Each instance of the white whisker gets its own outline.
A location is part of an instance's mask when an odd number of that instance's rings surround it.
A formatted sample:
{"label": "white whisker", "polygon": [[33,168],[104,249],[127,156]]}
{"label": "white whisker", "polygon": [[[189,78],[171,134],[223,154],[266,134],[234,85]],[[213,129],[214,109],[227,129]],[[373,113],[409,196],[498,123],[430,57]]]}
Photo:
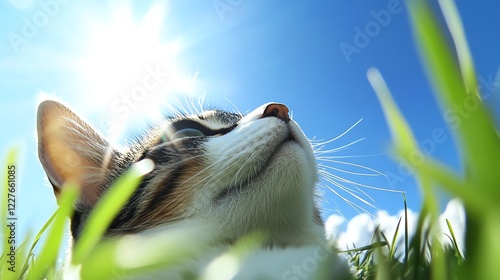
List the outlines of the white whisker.
{"label": "white whisker", "polygon": [[[359,200],[365,204],[373,208],[375,208],[375,206],[370,202],[356,194],[349,188],[345,186],[331,178],[325,177],[325,180],[333,184],[345,192]],[[371,200],[374,200],[369,197],[367,197]]]}
{"label": "white whisker", "polygon": [[199,114],[203,114],[204,111],[205,113],[205,106],[204,104],[206,95],[204,92],[201,96],[200,95],[198,99],[199,111],[200,109]]}
{"label": "white whisker", "polygon": [[324,172],[323,175],[325,175],[329,177],[342,182],[352,184],[357,186],[364,187],[370,189],[379,191],[383,191],[397,193],[404,193],[404,191],[397,190],[393,190],[385,188],[376,187],[368,185],[355,182],[327,172]]}
{"label": "white whisker", "polygon": [[373,177],[376,176],[380,176],[379,174],[367,173],[363,173],[351,171],[346,170],[326,165],[318,164],[318,167],[325,168],[332,170],[337,171],[348,174],[352,175],[365,176],[369,176]]}
{"label": "white whisker", "polygon": [[[371,176],[382,176],[387,177],[385,174],[377,170],[361,165],[353,163],[323,158],[321,161],[335,163],[352,166],[369,171],[374,172],[372,173],[367,173],[369,174],[362,173],[358,173],[358,175]],[[348,173],[350,172],[325,165],[320,165],[323,167],[329,168],[337,170]],[[357,174],[355,173],[350,173],[353,174]]]}
{"label": "white whisker", "polygon": [[332,139],[318,143],[320,145],[325,145],[335,141],[343,137],[344,136],[360,123],[363,119],[360,119],[353,125],[341,134],[338,136]]}
{"label": "white whisker", "polygon": [[235,104],[228,99],[226,98],[224,99],[228,102],[229,102],[240,116],[244,116],[243,115]]}
{"label": "white whisker", "polygon": [[387,155],[387,153],[380,153],[376,154],[360,155],[342,155],[320,156],[316,156],[316,159],[320,160],[325,159],[332,159],[351,158],[362,158],[377,157]]}
{"label": "white whisker", "polygon": [[344,150],[353,145],[364,140],[365,140],[365,138],[361,138],[347,144],[340,147],[328,150],[322,150],[323,146],[314,150],[314,153],[319,155],[327,153],[331,153],[338,152]]}
{"label": "white whisker", "polygon": [[[338,192],[329,186],[327,185],[324,186],[327,188],[349,205],[356,211],[359,213],[367,213],[372,216],[374,217],[376,217],[364,208],[355,203],[339,194]],[[363,211],[360,211],[361,210]]]}

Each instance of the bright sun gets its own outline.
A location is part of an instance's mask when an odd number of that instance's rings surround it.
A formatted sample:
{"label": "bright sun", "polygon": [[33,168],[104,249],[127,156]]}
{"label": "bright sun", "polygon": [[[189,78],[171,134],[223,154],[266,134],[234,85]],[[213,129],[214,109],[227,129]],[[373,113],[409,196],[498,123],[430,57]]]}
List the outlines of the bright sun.
{"label": "bright sun", "polygon": [[84,35],[86,44],[80,67],[85,87],[85,100],[89,100],[88,106],[92,106],[96,109],[105,110],[110,116],[100,125],[104,127],[105,133],[115,137],[119,136],[132,115],[147,116],[153,118],[160,112],[159,105],[165,102],[166,97],[172,93],[185,93],[190,91],[193,81],[193,76],[182,75],[176,63],[176,56],[182,48],[181,38],[165,42],[161,41],[167,8],[164,2],[153,4],[139,22],[135,22],[133,13],[129,1],[116,3],[109,21],[96,21],[87,28],[88,33]]}

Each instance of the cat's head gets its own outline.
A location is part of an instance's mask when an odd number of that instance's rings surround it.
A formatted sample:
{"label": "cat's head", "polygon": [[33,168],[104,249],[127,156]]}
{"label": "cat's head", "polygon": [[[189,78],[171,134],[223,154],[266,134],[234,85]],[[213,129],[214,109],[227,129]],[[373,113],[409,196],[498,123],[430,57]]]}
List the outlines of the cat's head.
{"label": "cat's head", "polygon": [[71,222],[71,231],[74,238],[78,238],[88,215],[107,188],[131,165],[143,159],[151,159],[154,163],[154,170],[147,175],[107,230],[107,236],[141,232],[163,226],[190,221],[195,221],[212,225],[220,241],[229,243],[255,230],[261,231],[268,235],[271,243],[282,246],[297,245],[313,242],[323,234],[322,223],[315,205],[314,189],[317,179],[316,164],[311,145],[295,121],[290,119],[286,105],[274,103],[265,104],[245,116],[218,110],[206,111],[200,114],[176,116],[146,132],[143,138],[126,147],[114,147],[87,123],[61,103],[49,99],[39,104],[37,125],[39,157],[57,196],[66,181],[72,180],[81,186],[81,196],[75,207],[75,212]]}

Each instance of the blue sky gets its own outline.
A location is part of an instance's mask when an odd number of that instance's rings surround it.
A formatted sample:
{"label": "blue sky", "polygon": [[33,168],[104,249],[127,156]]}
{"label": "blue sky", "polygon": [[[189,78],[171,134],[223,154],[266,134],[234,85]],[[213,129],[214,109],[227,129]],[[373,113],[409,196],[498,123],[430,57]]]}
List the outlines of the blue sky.
{"label": "blue sky", "polygon": [[[410,210],[418,211],[420,207],[419,191],[410,173],[393,161],[389,152],[391,140],[380,106],[366,78],[366,71],[373,66],[380,70],[420,143],[428,143],[436,129],[444,132],[444,141],[435,144],[430,153],[459,172],[462,168],[451,135],[434,99],[430,86],[423,72],[410,30],[406,8],[401,0],[373,1],[247,1],[243,0],[201,1],[103,1],[10,0],[0,2],[0,51],[0,88],[2,99],[0,144],[3,154],[14,145],[21,147],[19,162],[18,201],[21,230],[38,229],[56,208],[55,200],[36,156],[35,117],[37,96],[43,91],[62,99],[117,143],[121,143],[134,131],[140,131],[148,119],[154,119],[167,110],[166,102],[176,102],[171,93],[188,93],[195,100],[204,95],[205,104],[234,111],[233,103],[241,112],[248,112],[269,101],[285,102],[308,137],[326,140],[337,137],[362,118],[360,123],[342,138],[327,145],[325,149],[339,148],[359,139],[365,139],[331,156],[353,156],[337,159],[377,170],[390,176],[356,176],[333,170],[333,174],[347,178],[361,184],[389,190],[381,191],[344,183],[362,198],[373,202],[375,209],[330,185],[346,198],[370,212],[383,209],[393,216],[403,207],[402,195],[398,191],[405,191]],[[498,91],[493,91],[500,60],[500,1],[485,0],[478,4],[461,0],[457,4],[463,21],[483,90],[491,93],[486,101],[491,107],[499,109]],[[324,188],[323,205],[324,217],[340,212],[349,220],[359,213],[332,192]],[[331,162],[330,167],[359,173],[368,171],[349,165]],[[152,88],[144,90],[143,81],[148,76],[156,82]],[[447,198],[443,196],[443,209]]]}

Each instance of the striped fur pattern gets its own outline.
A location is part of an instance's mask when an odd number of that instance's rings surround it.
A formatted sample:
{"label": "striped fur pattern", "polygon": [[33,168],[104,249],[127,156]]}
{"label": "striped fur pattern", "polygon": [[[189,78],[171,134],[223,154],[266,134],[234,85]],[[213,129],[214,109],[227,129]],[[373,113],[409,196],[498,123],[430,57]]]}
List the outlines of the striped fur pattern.
{"label": "striped fur pattern", "polygon": [[143,137],[127,147],[114,147],[99,133],[66,106],[54,100],[45,100],[39,104],[37,125],[39,157],[57,197],[65,181],[76,181],[81,187],[82,195],[75,208],[75,213],[71,220],[71,231],[73,238],[77,240],[93,207],[109,186],[131,165],[143,159],[152,159],[155,168],[146,176],[130,199],[107,229],[106,236],[112,236],[149,231],[159,227],[199,221],[213,229],[216,242],[223,244],[231,244],[239,238],[256,230],[263,231],[269,238],[268,245],[282,247],[314,244],[320,238],[324,238],[323,226],[315,203],[314,188],[317,181],[316,161],[311,145],[297,124],[289,118],[286,106],[275,103],[266,104],[245,115],[213,110],[191,115],[180,115],[169,119],[146,132]]}

